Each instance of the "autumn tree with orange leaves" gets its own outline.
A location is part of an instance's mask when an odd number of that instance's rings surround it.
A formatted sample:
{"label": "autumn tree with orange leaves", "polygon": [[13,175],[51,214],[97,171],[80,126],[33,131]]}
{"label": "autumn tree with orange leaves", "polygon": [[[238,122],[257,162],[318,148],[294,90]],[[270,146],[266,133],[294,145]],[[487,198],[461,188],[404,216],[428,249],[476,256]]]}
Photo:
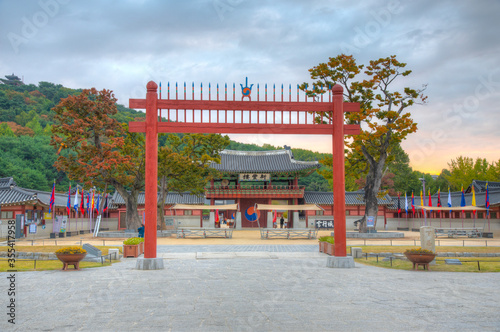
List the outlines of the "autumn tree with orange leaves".
{"label": "autumn tree with orange leaves", "polygon": [[[392,161],[391,150],[399,144],[410,134],[416,132],[417,126],[407,109],[417,103],[425,103],[427,97],[423,95],[425,85],[420,89],[405,87],[400,91],[392,90],[395,84],[401,85],[400,80],[410,74],[412,70],[405,70],[406,63],[400,62],[393,56],[371,61],[367,66],[357,64],[353,56],[341,54],[325,63],[321,63],[309,70],[313,81],[312,86],[306,83],[301,84],[301,89],[306,91],[307,95],[315,98],[327,92],[336,84],[340,84],[344,90],[344,101],[360,103],[361,111],[345,114],[347,123],[361,125],[361,134],[347,137],[346,144],[346,174],[357,177],[362,174],[366,176],[366,182],[364,188],[365,214],[359,225],[360,232],[366,232],[366,216],[375,216],[375,225],[378,212],[378,204],[377,199],[381,186],[382,179],[387,169],[387,162]],[[331,113],[317,114],[316,122],[322,121],[322,116],[328,119]],[[327,166],[332,167],[332,158],[320,161]]]}
{"label": "autumn tree with orange leaves", "polygon": [[61,100],[59,104],[53,108],[55,124],[52,128],[52,134],[51,145],[57,149],[61,149],[66,152],[60,154],[55,164],[56,168],[65,172],[69,179],[84,183],[87,188],[95,186],[103,188],[107,185],[113,185],[126,202],[126,224],[128,229],[137,229],[140,225],[140,220],[137,210],[138,193],[144,188],[144,136],[136,133],[129,133],[126,126],[111,117],[117,113],[116,99],[110,90],[98,91],[94,88],[84,90],[77,96],[70,96]]}

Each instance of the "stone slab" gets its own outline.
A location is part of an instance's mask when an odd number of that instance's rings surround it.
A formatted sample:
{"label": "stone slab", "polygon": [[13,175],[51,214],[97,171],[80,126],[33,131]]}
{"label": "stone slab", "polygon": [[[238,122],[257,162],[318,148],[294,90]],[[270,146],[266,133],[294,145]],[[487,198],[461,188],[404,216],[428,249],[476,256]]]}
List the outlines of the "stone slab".
{"label": "stone slab", "polygon": [[163,258],[138,258],[136,264],[136,269],[139,270],[160,270],[164,269]]}
{"label": "stone slab", "polygon": [[[402,232],[384,232],[368,233],[350,232],[346,232],[346,238],[363,238],[367,239],[384,238],[404,238],[404,233]],[[334,233],[334,232],[330,233],[333,237]]]}
{"label": "stone slab", "polygon": [[342,257],[335,256],[331,256],[327,258],[327,262],[326,266],[332,268],[353,268],[355,267],[354,258],[350,256]]}
{"label": "stone slab", "polygon": [[351,256],[354,258],[361,258],[362,256],[362,248],[360,247],[351,247]]}

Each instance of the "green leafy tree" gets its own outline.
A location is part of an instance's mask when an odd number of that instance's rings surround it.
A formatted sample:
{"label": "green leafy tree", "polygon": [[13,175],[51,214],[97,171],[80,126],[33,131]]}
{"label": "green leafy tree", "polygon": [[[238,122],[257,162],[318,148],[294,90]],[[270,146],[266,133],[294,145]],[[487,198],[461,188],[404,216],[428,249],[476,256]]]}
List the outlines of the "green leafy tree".
{"label": "green leafy tree", "polygon": [[208,166],[213,162],[220,163],[220,157],[219,153],[228,145],[230,141],[228,136],[222,136],[218,134],[207,134],[209,135],[198,134],[178,135],[170,134],[168,136],[167,145],[160,147],[158,154],[158,161],[159,167],[158,171],[159,183],[159,200],[157,208],[157,225],[162,228],[165,226],[163,222],[163,212],[165,199],[168,192],[173,191],[181,193],[187,191],[195,195],[202,195],[208,181],[218,175],[217,171]]}
{"label": "green leafy tree", "polygon": [[[405,70],[406,64],[398,61],[395,56],[370,61],[369,66],[358,65],[353,57],[342,54],[334,58],[330,58],[328,63],[322,63],[310,69],[311,77],[314,81],[311,87],[306,83],[301,85],[301,89],[305,90],[309,96],[316,97],[325,93],[336,84],[340,84],[344,89],[344,99],[349,102],[359,102],[361,106],[361,112],[346,114],[347,122],[354,124],[361,124],[361,134],[353,136],[351,141],[347,141],[347,159],[349,166],[346,173],[357,174],[366,174],[366,183],[364,188],[365,214],[360,223],[360,232],[366,232],[366,216],[377,216],[378,210],[377,197],[380,191],[382,179],[387,167],[386,163],[391,160],[390,150],[409,135],[417,130],[417,126],[411,118],[408,108],[418,102],[424,102],[426,98],[422,95],[423,89],[414,89],[406,86],[400,90],[393,90],[394,86],[399,84],[400,79],[409,75],[411,71]],[[318,114],[316,121],[320,122],[324,117],[329,118],[332,113]]]}
{"label": "green leafy tree", "polygon": [[390,153],[392,157],[390,161],[387,162],[387,171],[395,175],[392,179],[394,183],[393,187],[392,196],[398,193],[411,192],[412,189],[417,188],[421,185],[418,175],[414,172],[412,168],[409,164],[410,160],[408,155],[402,148],[398,143],[392,148]]}
{"label": "green leafy tree", "polygon": [[14,133],[7,123],[6,124],[5,122],[0,124],[0,136],[16,137]]}
{"label": "green leafy tree", "polygon": [[474,159],[469,157],[460,156],[455,159],[450,161],[448,164],[450,169],[450,173],[447,178],[451,186],[452,190],[460,190],[462,186],[466,187],[471,184],[473,180],[492,181],[499,181],[499,171],[498,166],[500,162],[490,164],[485,158],[477,158],[474,162]]}

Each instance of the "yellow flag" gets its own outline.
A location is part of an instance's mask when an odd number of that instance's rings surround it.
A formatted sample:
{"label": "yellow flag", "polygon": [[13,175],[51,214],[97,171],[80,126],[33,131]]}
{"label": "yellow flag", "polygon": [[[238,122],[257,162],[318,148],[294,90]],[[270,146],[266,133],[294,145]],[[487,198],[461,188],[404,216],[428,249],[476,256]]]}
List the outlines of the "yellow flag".
{"label": "yellow flag", "polygon": [[420,195],[421,201],[421,206],[424,206],[423,198],[423,194],[421,189]]}
{"label": "yellow flag", "polygon": [[474,187],[475,186],[471,186],[472,188],[472,204],[470,205],[475,206],[476,206],[475,192]]}

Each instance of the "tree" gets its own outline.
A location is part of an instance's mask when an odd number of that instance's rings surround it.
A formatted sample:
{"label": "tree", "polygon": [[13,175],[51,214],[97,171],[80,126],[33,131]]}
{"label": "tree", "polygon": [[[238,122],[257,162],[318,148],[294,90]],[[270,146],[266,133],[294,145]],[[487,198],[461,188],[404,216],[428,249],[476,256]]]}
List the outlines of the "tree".
{"label": "tree", "polygon": [[173,191],[181,193],[187,191],[195,195],[202,195],[207,183],[219,173],[208,166],[213,162],[220,163],[220,152],[229,145],[230,140],[228,136],[222,136],[218,134],[194,134],[182,135],[168,134],[167,145],[160,147],[158,155],[159,198],[157,209],[157,225],[162,229],[165,225],[163,222],[164,202],[168,192]]}
{"label": "tree", "polygon": [[[422,93],[425,88],[417,89],[406,87],[399,91],[392,91],[392,88],[399,79],[410,74],[411,70],[405,70],[406,64],[400,62],[393,56],[371,61],[363,72],[365,78],[361,81],[355,80],[362,72],[364,65],[358,65],[353,57],[343,54],[334,58],[330,58],[328,63],[322,63],[310,69],[311,79],[315,80],[310,88],[306,82],[301,85],[301,89],[307,92],[307,96],[316,97],[325,93],[336,84],[340,84],[344,90],[344,99],[349,102],[360,102],[362,111],[346,114],[347,122],[353,124],[361,124],[361,133],[352,137],[346,142],[348,167],[347,172],[354,174],[359,173],[366,174],[366,183],[364,188],[365,214],[361,221],[360,232],[366,232],[366,216],[373,216],[377,219],[378,209],[377,197],[381,186],[382,177],[387,170],[386,163],[392,159],[390,153],[392,149],[409,135],[417,130],[417,126],[411,118],[411,114],[407,112],[407,108],[418,102],[425,102],[426,98]],[[329,118],[332,113],[319,114],[315,121],[320,122],[324,117]]]}
{"label": "tree", "polygon": [[54,118],[55,123],[52,127],[52,134],[51,145],[56,149],[62,147],[62,151],[54,165],[59,170],[63,170],[70,179],[85,183],[86,187],[113,185],[126,202],[126,224],[128,229],[137,229],[140,225],[140,220],[137,210],[138,195],[144,186],[144,135],[128,132],[126,125],[122,125],[110,116],[117,113],[116,99],[110,90],[98,91],[94,88],[84,90],[77,96],[69,96],[61,101],[53,110],[56,114]]}
{"label": "tree", "polygon": [[397,194],[398,193],[410,192],[414,188],[419,188],[421,185],[418,175],[414,172],[412,168],[409,164],[409,157],[407,153],[403,150],[400,144],[396,144],[392,149],[390,153],[392,157],[391,161],[387,162],[387,170],[395,175],[393,179],[394,184],[393,189],[393,193]]}
{"label": "tree", "polygon": [[494,181],[499,181],[499,170],[498,165],[500,165],[500,160],[496,163],[490,163],[484,158],[478,158],[474,161],[471,157],[460,156],[455,159],[450,161],[448,164],[450,168],[450,173],[447,178],[453,190],[460,190],[462,186],[467,187],[473,180]]}

